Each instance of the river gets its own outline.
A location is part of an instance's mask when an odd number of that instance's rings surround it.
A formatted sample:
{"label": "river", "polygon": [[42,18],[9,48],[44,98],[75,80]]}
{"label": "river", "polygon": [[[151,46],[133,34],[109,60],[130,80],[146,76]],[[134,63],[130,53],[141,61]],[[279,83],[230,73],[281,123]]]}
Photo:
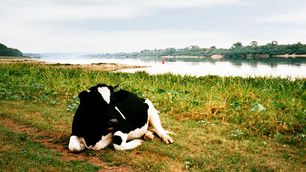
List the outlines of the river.
{"label": "river", "polygon": [[134,65],[145,66],[145,68],[135,68],[122,70],[119,72],[129,72],[131,73],[141,71],[145,71],[150,74],[157,74],[170,73],[183,75],[200,76],[210,75],[227,76],[232,76],[251,77],[260,76],[290,78],[306,78],[306,58],[291,59],[277,58],[264,59],[226,60],[215,60],[199,58],[165,58],[163,65],[161,57],[146,57],[138,58],[116,57],[105,57],[89,55],[73,54],[41,54],[38,60],[50,63],[75,64],[107,63],[116,63]]}

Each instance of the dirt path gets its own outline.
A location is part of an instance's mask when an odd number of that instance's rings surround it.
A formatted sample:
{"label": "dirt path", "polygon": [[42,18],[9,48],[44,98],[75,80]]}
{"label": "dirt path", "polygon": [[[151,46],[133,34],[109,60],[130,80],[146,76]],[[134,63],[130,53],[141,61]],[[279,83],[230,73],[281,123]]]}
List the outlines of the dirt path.
{"label": "dirt path", "polygon": [[[62,156],[62,160],[65,161],[73,161],[71,160],[85,161],[101,168],[100,172],[101,171],[105,172],[112,171],[125,171],[123,172],[130,171],[136,171],[127,167],[113,167],[107,166],[107,164],[97,157],[93,155],[88,155],[84,153],[75,154],[70,152],[67,147],[68,140],[66,138],[68,137],[65,137],[44,131],[39,130],[30,126],[23,125],[16,122],[10,119],[6,118],[0,118],[0,124],[4,126],[6,128],[14,132],[27,134],[33,141],[38,142],[42,144],[46,147],[55,151],[61,154]],[[65,139],[65,141],[61,140]]]}

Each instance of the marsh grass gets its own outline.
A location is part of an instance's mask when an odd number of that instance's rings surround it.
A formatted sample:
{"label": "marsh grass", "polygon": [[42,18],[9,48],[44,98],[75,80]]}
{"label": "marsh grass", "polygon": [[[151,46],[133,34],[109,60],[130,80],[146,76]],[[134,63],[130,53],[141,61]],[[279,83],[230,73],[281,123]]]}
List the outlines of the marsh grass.
{"label": "marsh grass", "polygon": [[98,83],[105,83],[111,85],[120,84],[120,88],[127,89],[142,97],[150,98],[160,112],[165,128],[175,132],[173,145],[164,145],[159,140],[149,141],[136,150],[124,152],[117,152],[110,148],[95,154],[110,165],[117,166],[127,165],[140,170],[163,171],[177,171],[188,170],[193,171],[212,170],[220,171],[237,170],[263,171],[284,170],[292,168],[289,164],[294,164],[296,170],[303,169],[305,150],[305,138],[306,116],[305,106],[306,102],[305,79],[298,79],[294,80],[277,78],[248,78],[208,76],[202,77],[180,76],[170,74],[158,75],[149,75],[143,72],[133,74],[95,71],[78,68],[60,68],[48,65],[38,64],[0,64],[0,111],[3,116],[25,123],[44,130],[62,133],[63,136],[68,137],[73,114],[78,105],[78,93]]}

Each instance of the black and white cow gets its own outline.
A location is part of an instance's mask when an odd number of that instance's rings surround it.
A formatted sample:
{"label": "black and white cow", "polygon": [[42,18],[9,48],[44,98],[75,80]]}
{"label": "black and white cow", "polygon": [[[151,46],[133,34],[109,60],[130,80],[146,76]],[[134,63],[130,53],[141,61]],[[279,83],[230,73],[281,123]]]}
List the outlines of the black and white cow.
{"label": "black and white cow", "polygon": [[69,143],[69,150],[73,152],[79,152],[85,149],[100,150],[112,144],[116,150],[126,150],[133,149],[141,145],[144,141],[140,139],[144,136],[153,139],[153,131],[167,144],[173,143],[173,139],[167,134],[169,134],[161,125],[160,119],[157,111],[149,99],[143,99],[138,97],[134,94],[125,90],[114,91],[115,87],[110,86],[103,84],[99,84],[86,91],[82,91],[78,96],[80,100],[79,106],[75,114],[72,125],[72,134]]}

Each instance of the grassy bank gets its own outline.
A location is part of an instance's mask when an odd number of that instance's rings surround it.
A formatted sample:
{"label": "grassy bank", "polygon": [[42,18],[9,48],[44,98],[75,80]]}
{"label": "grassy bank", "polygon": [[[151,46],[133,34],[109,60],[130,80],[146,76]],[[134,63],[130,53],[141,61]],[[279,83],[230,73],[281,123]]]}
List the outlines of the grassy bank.
{"label": "grassy bank", "polygon": [[[160,112],[163,124],[166,128],[175,132],[175,143],[171,145],[165,145],[158,140],[148,141],[142,146],[136,150],[123,152],[116,152],[110,148],[99,152],[86,151],[85,154],[91,154],[103,160],[110,166],[123,166],[139,170],[164,171],[181,171],[188,170],[192,171],[213,170],[221,171],[236,170],[266,171],[294,169],[299,170],[305,170],[305,129],[306,79],[299,79],[292,81],[288,79],[272,78],[249,78],[208,76],[202,77],[183,77],[169,74],[153,76],[143,73],[129,74],[87,70],[83,68],[65,68],[54,65],[14,63],[16,64],[0,64],[0,113],[2,118],[8,118],[20,124],[25,124],[41,130],[53,133],[58,133],[59,137],[64,138],[59,144],[66,145],[69,138],[71,121],[78,104],[77,93],[97,83],[105,83],[111,85],[120,84],[120,87],[131,91],[140,96],[150,98]],[[0,133],[2,145],[7,135],[11,132],[3,128]],[[13,150],[0,149],[2,155],[11,154]],[[7,168],[2,163],[0,168]],[[20,157],[12,156],[10,160]],[[63,166],[68,169],[69,165]]]}

